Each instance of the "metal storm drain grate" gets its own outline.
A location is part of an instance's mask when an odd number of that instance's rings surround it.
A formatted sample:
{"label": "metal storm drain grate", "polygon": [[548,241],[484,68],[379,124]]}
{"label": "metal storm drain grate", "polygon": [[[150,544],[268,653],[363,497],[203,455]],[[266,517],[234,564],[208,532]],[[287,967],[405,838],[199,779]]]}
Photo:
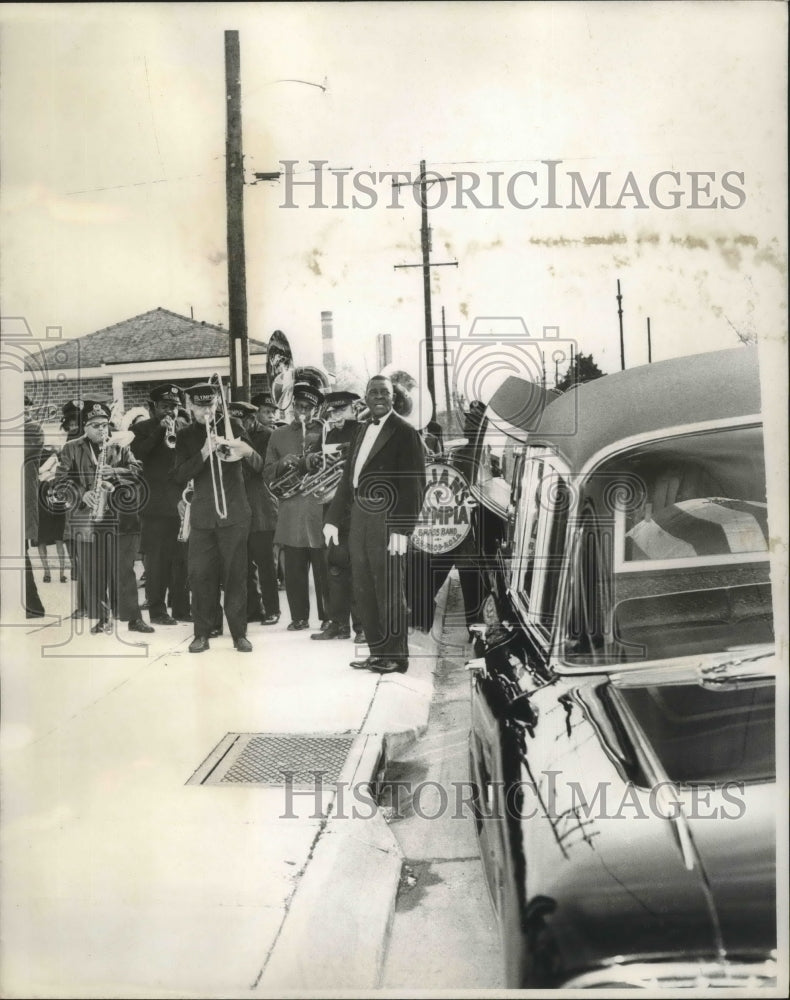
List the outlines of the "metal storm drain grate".
{"label": "metal storm drain grate", "polygon": [[316,783],[329,784],[337,781],[356,738],[355,734],[294,734],[272,733],[249,734],[229,733],[219,744],[190,779],[188,784],[210,784],[283,785],[287,782],[295,786],[315,787]]}

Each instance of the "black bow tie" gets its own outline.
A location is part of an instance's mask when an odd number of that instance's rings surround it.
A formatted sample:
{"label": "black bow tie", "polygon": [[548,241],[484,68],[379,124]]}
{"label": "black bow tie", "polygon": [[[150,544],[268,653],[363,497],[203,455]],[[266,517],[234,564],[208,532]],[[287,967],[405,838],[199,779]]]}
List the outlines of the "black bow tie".
{"label": "black bow tie", "polygon": [[373,417],[371,422],[373,423],[371,424],[378,426],[381,422],[381,418],[377,418]]}

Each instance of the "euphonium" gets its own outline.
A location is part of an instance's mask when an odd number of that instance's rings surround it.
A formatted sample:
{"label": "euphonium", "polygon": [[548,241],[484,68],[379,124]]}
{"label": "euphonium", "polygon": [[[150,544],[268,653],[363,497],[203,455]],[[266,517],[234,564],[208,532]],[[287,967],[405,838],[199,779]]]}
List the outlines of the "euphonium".
{"label": "euphonium", "polygon": [[106,461],[109,438],[109,434],[104,434],[97,460],[97,467],[92,490],[97,499],[95,507],[91,510],[91,520],[96,521],[102,520],[106,513],[109,495],[115,488],[112,483],[102,480],[101,475],[102,468]]}
{"label": "euphonium", "polygon": [[312,497],[322,503],[328,503],[333,497],[342,476],[347,456],[343,454],[338,454],[327,458],[322,468],[304,478],[299,486],[303,495]]}

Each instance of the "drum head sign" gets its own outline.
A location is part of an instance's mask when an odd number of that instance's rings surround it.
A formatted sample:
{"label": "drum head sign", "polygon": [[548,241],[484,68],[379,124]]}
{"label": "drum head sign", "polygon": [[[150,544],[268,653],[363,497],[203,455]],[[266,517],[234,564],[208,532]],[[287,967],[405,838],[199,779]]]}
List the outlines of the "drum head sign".
{"label": "drum head sign", "polygon": [[412,542],[417,549],[433,554],[449,552],[462,542],[470,530],[470,493],[465,477],[456,469],[447,464],[428,464],[426,469],[427,483],[420,517],[412,537]]}

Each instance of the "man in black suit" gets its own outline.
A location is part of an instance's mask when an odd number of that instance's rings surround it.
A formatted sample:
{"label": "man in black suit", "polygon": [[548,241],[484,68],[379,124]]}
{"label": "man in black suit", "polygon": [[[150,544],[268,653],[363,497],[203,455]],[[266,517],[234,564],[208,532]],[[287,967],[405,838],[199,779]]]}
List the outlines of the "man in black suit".
{"label": "man in black suit", "polygon": [[[229,404],[229,412],[232,418],[239,421],[243,427],[246,438],[260,457],[260,467],[256,469],[250,463],[243,463],[244,479],[251,511],[251,522],[247,545],[248,559],[247,592],[247,622],[258,621],[266,625],[277,624],[280,615],[273,549],[274,530],[277,522],[277,504],[263,478],[264,461],[271,431],[261,426],[258,420],[259,409],[264,407],[243,401],[234,401]],[[254,400],[261,400],[259,394]]]}
{"label": "man in black suit", "polygon": [[403,575],[409,535],[413,532],[421,509],[425,486],[424,450],[417,431],[393,411],[393,385],[386,376],[374,376],[368,383],[365,399],[371,415],[371,422],[355,436],[337,493],[328,511],[324,533],[327,544],[338,544],[340,531],[347,523],[354,595],[371,654],[364,660],[351,662],[353,667],[386,673],[407,671],[408,665],[407,616]]}
{"label": "man in black suit", "polygon": [[[194,422],[177,433],[173,477],[182,488],[192,479],[194,486],[190,518],[191,526],[188,544],[188,572],[191,591],[194,638],[189,647],[191,653],[200,653],[209,649],[209,634],[217,628],[216,618],[221,580],[224,593],[224,610],[235,649],[240,652],[252,652],[252,647],[246,635],[247,538],[251,516],[241,464],[242,460],[260,469],[262,465],[260,458],[250,444],[238,437],[230,441],[227,432],[239,435],[242,428],[226,428],[222,418],[212,427],[208,438],[207,421],[214,422],[218,400],[216,385],[203,383],[185,389]],[[218,451],[227,457],[221,462]]]}
{"label": "man in black suit", "polygon": [[[339,532],[339,545],[330,545],[324,550],[327,566],[327,611],[329,622],[326,628],[311,635],[311,640],[324,641],[335,639],[347,639],[351,637],[349,622],[350,617],[354,625],[355,642],[358,646],[366,641],[353,598],[347,527]],[[326,419],[328,428],[324,436],[324,444],[321,451],[308,456],[308,468],[311,473],[316,473],[331,462],[347,461],[350,446],[358,430],[359,425],[352,415],[352,404],[359,399],[358,394],[344,389],[325,394]],[[326,516],[336,490],[335,486],[326,497],[317,497],[323,505],[323,511]]]}
{"label": "man in black suit", "polygon": [[141,462],[147,495],[141,513],[141,547],[144,558],[145,576],[145,589],[151,623],[155,625],[176,625],[176,619],[167,613],[166,597],[178,548],[179,519],[178,508],[181,492],[171,475],[174,461],[176,415],[182,399],[179,387],[172,384],[164,384],[151,389],[149,403],[152,418],[138,421],[131,427],[135,437],[130,446],[131,453]]}

